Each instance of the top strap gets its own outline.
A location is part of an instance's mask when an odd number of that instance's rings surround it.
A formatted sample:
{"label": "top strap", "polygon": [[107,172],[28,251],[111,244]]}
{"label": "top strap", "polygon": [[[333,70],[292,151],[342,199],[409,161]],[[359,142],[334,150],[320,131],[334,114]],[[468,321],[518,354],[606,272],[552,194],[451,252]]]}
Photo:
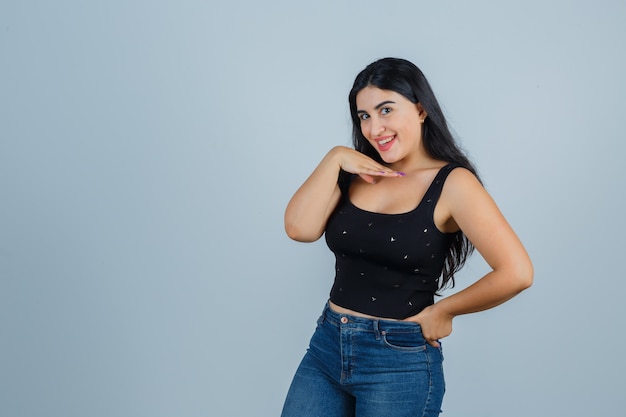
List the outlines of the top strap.
{"label": "top strap", "polygon": [[[449,163],[440,169],[424,196],[424,200],[428,202],[436,203],[440,197],[445,181],[452,170],[459,167],[462,167],[462,165],[455,163]],[[433,209],[436,204],[432,204]]]}

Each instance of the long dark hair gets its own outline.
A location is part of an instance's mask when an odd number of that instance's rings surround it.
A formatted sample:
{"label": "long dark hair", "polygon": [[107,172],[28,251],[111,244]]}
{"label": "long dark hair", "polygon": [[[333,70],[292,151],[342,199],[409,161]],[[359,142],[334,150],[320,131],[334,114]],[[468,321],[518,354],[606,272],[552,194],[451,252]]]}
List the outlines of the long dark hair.
{"label": "long dark hair", "polygon": [[[449,128],[444,115],[428,82],[421,70],[415,65],[407,60],[396,58],[383,58],[369,65],[357,75],[349,95],[350,112],[353,124],[353,144],[354,148],[381,163],[385,164],[377,151],[366,139],[362,133],[359,118],[356,111],[356,96],[365,87],[372,86],[384,90],[390,90],[400,94],[415,104],[420,103],[428,115],[423,124],[422,141],[426,151],[433,159],[456,163],[469,170],[478,178],[476,170],[474,166],[457,144]],[[468,257],[472,254],[474,247],[464,234],[460,231],[454,234],[452,243],[445,259],[439,288],[443,289],[448,286],[454,287],[454,274],[461,269]]]}

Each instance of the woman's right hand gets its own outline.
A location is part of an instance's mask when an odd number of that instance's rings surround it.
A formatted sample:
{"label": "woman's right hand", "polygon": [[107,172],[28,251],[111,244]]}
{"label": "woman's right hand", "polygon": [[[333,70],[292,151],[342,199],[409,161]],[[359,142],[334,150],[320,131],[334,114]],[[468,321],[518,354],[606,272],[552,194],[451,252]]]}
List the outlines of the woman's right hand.
{"label": "woman's right hand", "polygon": [[372,184],[376,182],[376,177],[400,177],[405,175],[401,172],[394,171],[362,153],[350,148],[341,146],[337,146],[330,151],[338,162],[341,169],[347,172],[358,175],[365,181]]}

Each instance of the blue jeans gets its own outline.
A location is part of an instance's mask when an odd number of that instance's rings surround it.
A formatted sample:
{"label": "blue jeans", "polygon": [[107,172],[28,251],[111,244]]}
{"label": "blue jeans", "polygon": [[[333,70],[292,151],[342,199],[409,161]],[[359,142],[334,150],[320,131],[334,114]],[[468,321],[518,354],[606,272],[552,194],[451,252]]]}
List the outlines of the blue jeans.
{"label": "blue jeans", "polygon": [[443,358],[441,350],[426,343],[419,325],[414,323],[386,320],[376,320],[335,313],[327,305],[319,319],[308,349],[292,381],[282,412],[283,417],[435,417],[439,415],[445,388],[442,365]]}

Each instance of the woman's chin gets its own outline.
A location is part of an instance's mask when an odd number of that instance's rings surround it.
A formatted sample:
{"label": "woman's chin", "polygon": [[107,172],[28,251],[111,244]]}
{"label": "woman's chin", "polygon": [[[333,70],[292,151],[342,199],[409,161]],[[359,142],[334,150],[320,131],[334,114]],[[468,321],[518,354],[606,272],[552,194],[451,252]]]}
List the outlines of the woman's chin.
{"label": "woman's chin", "polygon": [[387,164],[392,164],[399,161],[398,160],[398,159],[393,157],[392,155],[380,155],[382,160]]}

